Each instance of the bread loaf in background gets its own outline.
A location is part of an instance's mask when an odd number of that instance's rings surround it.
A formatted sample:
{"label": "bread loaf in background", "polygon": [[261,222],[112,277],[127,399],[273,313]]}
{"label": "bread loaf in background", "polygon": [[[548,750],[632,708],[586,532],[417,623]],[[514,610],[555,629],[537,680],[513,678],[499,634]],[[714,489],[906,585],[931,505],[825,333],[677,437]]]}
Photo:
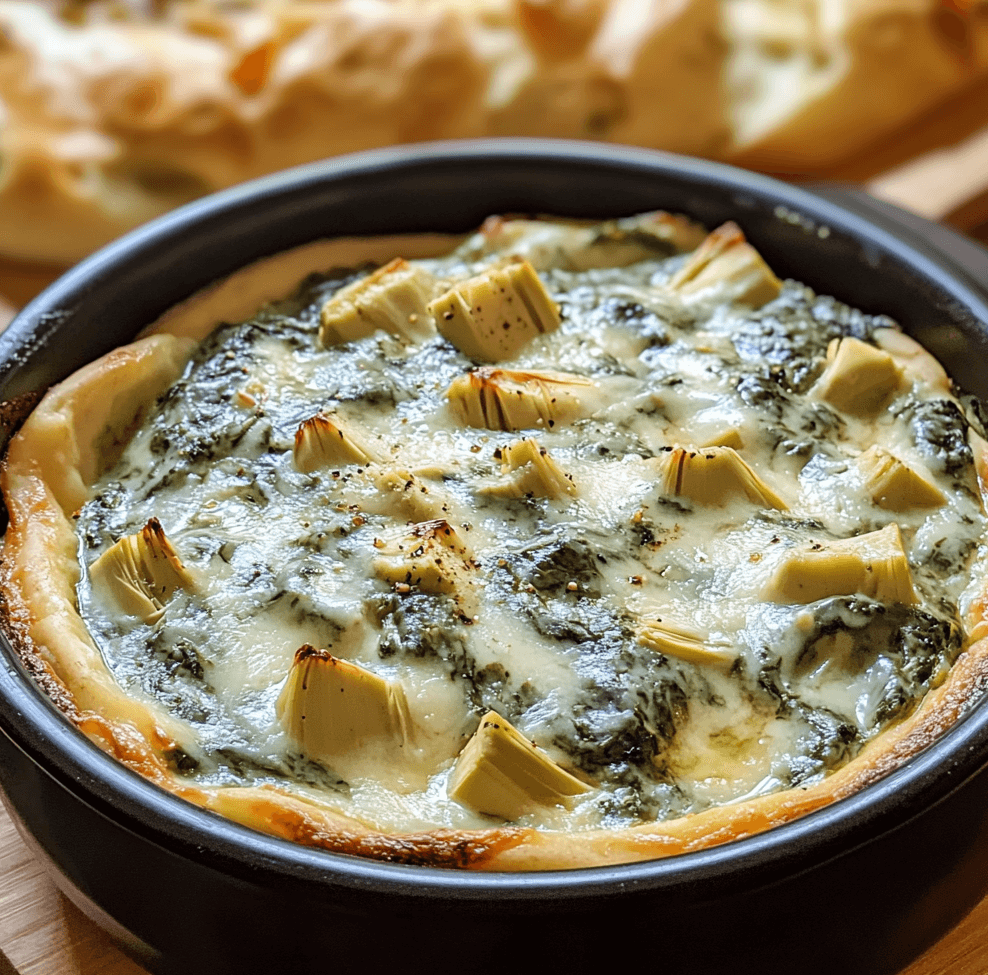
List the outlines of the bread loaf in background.
{"label": "bread loaf in background", "polygon": [[778,171],[819,172],[854,154],[988,73],[988,2],[984,0],[468,0],[83,0],[59,2],[0,1],[0,255],[21,260],[68,264],[133,226],[195,197],[280,168],[355,150],[406,142],[491,135],[541,135],[609,140],[700,155]]}

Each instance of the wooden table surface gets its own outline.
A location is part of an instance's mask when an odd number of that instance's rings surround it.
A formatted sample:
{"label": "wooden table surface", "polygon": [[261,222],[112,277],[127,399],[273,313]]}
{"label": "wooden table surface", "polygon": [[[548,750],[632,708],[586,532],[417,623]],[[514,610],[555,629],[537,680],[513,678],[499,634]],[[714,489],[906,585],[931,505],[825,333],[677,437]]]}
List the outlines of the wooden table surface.
{"label": "wooden table surface", "polygon": [[[988,185],[988,129],[977,133],[988,121],[988,83],[912,125],[898,140],[888,140],[869,155],[825,175],[831,178],[866,181],[877,194],[909,205],[926,216],[945,217],[988,244],[988,193],[972,192],[979,182]],[[0,804],[0,975],[143,975],[145,970],[125,956],[112,941],[62,895],[23,841]],[[954,929],[901,975],[988,975],[988,897]],[[0,329],[11,313],[55,277],[58,269],[12,263],[0,256]],[[966,139],[968,143],[953,149],[954,143]]]}

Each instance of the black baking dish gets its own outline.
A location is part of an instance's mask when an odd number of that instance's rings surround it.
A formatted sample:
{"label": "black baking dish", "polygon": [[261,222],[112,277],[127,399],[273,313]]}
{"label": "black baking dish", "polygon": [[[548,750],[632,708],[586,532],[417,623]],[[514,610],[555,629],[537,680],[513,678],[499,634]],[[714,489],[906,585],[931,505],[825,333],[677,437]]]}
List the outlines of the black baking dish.
{"label": "black baking dish", "polygon": [[[0,782],[14,820],[66,893],[154,973],[297,972],[381,962],[429,973],[496,966],[518,971],[653,966],[669,973],[896,973],[960,919],[988,890],[988,709],[977,705],[940,740],[878,783],[828,808],[754,838],[662,861],[562,873],[484,874],[373,862],[303,848],[250,831],[168,795],[116,763],[78,733],[31,682],[5,639],[0,654]],[[988,263],[975,246],[859,199],[848,204],[724,166],[634,149],[532,140],[399,147],[296,169],[207,198],[136,231],[74,268],[26,308],[0,339],[0,398],[8,399],[46,386],[131,338],[162,312],[204,285],[260,257],[321,237],[426,231],[466,231],[498,211],[603,218],[659,208],[688,214],[711,227],[733,218],[776,271],[870,312],[890,314],[933,352],[967,391],[988,397]]]}

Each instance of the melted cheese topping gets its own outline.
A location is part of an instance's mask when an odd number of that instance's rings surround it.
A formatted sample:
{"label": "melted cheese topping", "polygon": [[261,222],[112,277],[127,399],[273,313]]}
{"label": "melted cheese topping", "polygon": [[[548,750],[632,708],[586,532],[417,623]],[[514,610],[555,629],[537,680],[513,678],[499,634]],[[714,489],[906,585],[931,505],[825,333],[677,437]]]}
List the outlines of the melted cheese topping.
{"label": "melted cheese topping", "polygon": [[[440,334],[380,331],[325,349],[318,339],[320,311],[356,275],[335,272],[305,281],[296,294],[207,337],[182,378],[167,392],[77,518],[81,560],[87,566],[156,517],[192,582],[169,591],[154,618],[128,614],[105,588],[79,583],[80,610],[116,678],[132,694],[153,698],[185,723],[186,737],[173,759],[176,769],[201,784],[276,783],[386,830],[490,825],[491,817],[450,797],[447,787],[461,752],[485,714],[494,711],[587,789],[524,809],[517,821],[550,828],[580,829],[668,818],[821,779],[904,714],[944,675],[961,647],[969,562],[985,531],[965,417],[943,378],[886,319],[869,317],[792,281],[758,310],[733,299],[729,284],[686,296],[674,287],[689,260],[660,239],[608,266],[609,242],[575,227],[548,235],[545,224],[518,224],[510,234],[478,234],[446,258],[409,262],[444,286],[474,278],[511,255],[531,260],[559,318],[496,366],[468,359]],[[379,730],[351,750],[315,749],[283,715],[290,669],[301,646],[320,648],[370,674],[361,686],[402,728],[399,748]],[[856,410],[830,394],[841,359],[833,340],[858,341],[888,359],[880,409]],[[321,413],[361,449],[296,461],[298,428]],[[465,376],[488,383],[515,375],[503,412],[464,413],[454,392]],[[908,481],[877,483],[864,455],[876,443],[929,487],[914,504]],[[516,377],[548,374],[534,385],[536,412],[516,412],[531,390]],[[807,598],[786,596],[804,573],[813,582]],[[906,571],[911,598],[885,577]],[[509,419],[538,417],[520,428]]]}

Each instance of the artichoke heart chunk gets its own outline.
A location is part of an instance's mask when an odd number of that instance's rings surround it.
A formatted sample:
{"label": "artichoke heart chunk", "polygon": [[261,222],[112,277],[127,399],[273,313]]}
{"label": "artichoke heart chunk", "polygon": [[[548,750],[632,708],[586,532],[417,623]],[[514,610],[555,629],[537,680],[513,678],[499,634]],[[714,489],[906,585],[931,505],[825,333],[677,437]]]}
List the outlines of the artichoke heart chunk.
{"label": "artichoke heart chunk", "polygon": [[435,280],[429,272],[399,257],[364,277],[342,288],[326,301],[321,310],[319,339],[326,347],[363,338],[381,330],[408,341],[425,340],[435,333],[435,325],[427,307],[433,295]]}
{"label": "artichoke heart chunk", "polygon": [[858,458],[858,464],[866,479],[868,492],[875,503],[886,510],[901,511],[917,508],[929,508],[942,506],[946,501],[945,495],[936,485],[894,456],[874,444]]}
{"label": "artichoke heart chunk", "polygon": [[444,516],[450,508],[448,495],[439,487],[418,476],[405,468],[393,466],[378,466],[366,472],[376,489],[376,496],[367,502],[366,509],[375,513],[399,516],[406,520],[417,522],[427,522]]}
{"label": "artichoke heart chunk", "polygon": [[360,751],[376,745],[383,748],[385,754],[395,753],[412,740],[412,723],[404,690],[400,683],[390,682],[353,662],[334,657],[330,651],[304,645],[297,652],[276,706],[278,717],[286,731],[307,756],[324,761],[341,771],[340,761],[345,758],[348,771],[354,768]]}
{"label": "artichoke heart chunk", "polygon": [[336,414],[320,413],[301,423],[295,435],[293,454],[296,468],[303,473],[309,473],[322,468],[352,464],[369,464],[377,459],[375,452]]}
{"label": "artichoke heart chunk", "polygon": [[575,495],[576,489],[571,476],[563,470],[534,438],[523,438],[495,451],[495,458],[500,460],[502,477],[498,483],[485,487],[483,493],[504,498],[541,497],[559,499]]}
{"label": "artichoke heart chunk", "polygon": [[873,416],[885,408],[903,383],[902,370],[890,354],[856,338],[847,337],[833,340],[828,347],[826,368],[809,393],[811,397],[824,401],[842,412],[867,418]]}
{"label": "artichoke heart chunk", "polygon": [[665,449],[648,463],[657,471],[662,491],[667,495],[684,496],[701,505],[721,506],[736,498],[743,498],[761,507],[787,511],[787,506],[731,447],[709,447],[700,449],[676,445]]}
{"label": "artichoke heart chunk", "polygon": [[730,300],[758,308],[778,297],[782,284],[754,247],[749,244],[740,228],[734,222],[727,222],[710,234],[669,282],[668,288],[687,301],[711,291],[724,300]]}
{"label": "artichoke heart chunk", "polygon": [[538,427],[550,429],[590,414],[596,409],[593,400],[598,391],[597,383],[578,375],[551,371],[517,371],[483,366],[455,379],[447,391],[447,396],[454,411],[464,425],[503,431],[514,431]]}
{"label": "artichoke heart chunk", "polygon": [[472,617],[475,606],[475,595],[472,588],[475,566],[471,552],[459,533],[446,520],[437,519],[412,525],[406,534],[390,541],[380,541],[380,555],[374,560],[373,567],[378,577],[400,589],[407,591],[412,588],[424,592],[449,594],[457,598],[463,615]]}
{"label": "artichoke heart chunk", "polygon": [[719,433],[707,438],[701,447],[728,447],[738,451],[742,450],[745,445],[741,430],[736,427],[722,429]]}
{"label": "artichoke heart chunk", "polygon": [[458,758],[449,781],[448,792],[453,800],[480,813],[508,820],[513,820],[540,807],[567,804],[573,797],[590,791],[590,787],[563,769],[494,711],[489,711],[482,719],[480,725]]}
{"label": "artichoke heart chunk", "polygon": [[523,260],[516,260],[486,270],[481,274],[461,282],[429,305],[429,312],[434,318],[442,335],[468,357],[475,360],[493,362],[511,358],[534,337],[556,330],[560,323],[559,308],[548,293],[531,264]]}
{"label": "artichoke heart chunk", "polygon": [[656,652],[695,664],[728,667],[733,663],[737,655],[729,646],[717,644],[694,630],[662,619],[657,618],[641,623],[636,632],[636,638],[639,644]]}
{"label": "artichoke heart chunk", "polygon": [[769,581],[763,595],[767,600],[792,604],[804,604],[833,596],[861,594],[887,604],[915,604],[917,600],[899,526],[893,523],[880,530],[841,540],[812,543],[791,553],[780,565]]}
{"label": "artichoke heart chunk", "polygon": [[194,577],[182,562],[157,518],[151,518],[139,532],[122,538],[106,551],[90,566],[89,575],[94,591],[117,606],[122,611],[151,625],[163,616],[165,603],[180,589],[192,591],[195,587]]}

